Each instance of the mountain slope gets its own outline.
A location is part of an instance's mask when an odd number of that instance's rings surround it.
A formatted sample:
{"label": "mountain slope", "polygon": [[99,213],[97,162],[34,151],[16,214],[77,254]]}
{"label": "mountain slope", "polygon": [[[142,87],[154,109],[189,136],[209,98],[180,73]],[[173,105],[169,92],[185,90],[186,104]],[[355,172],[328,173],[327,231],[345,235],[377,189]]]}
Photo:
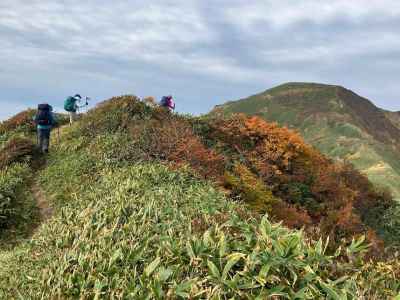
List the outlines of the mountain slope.
{"label": "mountain slope", "polygon": [[[380,219],[391,207],[384,207],[385,196],[375,193],[367,179],[348,166],[333,163],[303,141],[297,134],[257,118],[242,117],[229,120],[213,120],[176,115],[159,108],[151,108],[133,96],[115,97],[99,105],[72,126],[61,127],[60,140],[55,142],[41,169],[34,170],[33,179],[51,205],[54,213],[26,240],[22,239],[16,247],[0,247],[0,299],[265,299],[278,297],[284,299],[383,299],[396,297],[399,292],[400,265],[396,258],[386,255],[382,246],[377,254],[370,243],[378,242],[372,229],[362,222],[373,212],[373,219]],[[16,184],[18,188],[8,188],[23,171],[16,169],[13,176],[6,176],[12,166],[18,166],[21,157],[14,154],[0,173],[0,193],[11,207],[17,191],[29,187],[29,182]],[[0,155],[9,154],[16,137],[22,134],[27,144],[34,137],[29,130],[24,133],[12,126],[4,146],[0,148]],[[290,220],[304,230],[289,229],[270,220],[279,218],[279,212],[286,225]],[[26,155],[24,160],[27,172],[37,158]],[[376,261],[372,261],[366,254],[375,255]]]}
{"label": "mountain slope", "polygon": [[364,173],[375,183],[389,188],[396,198],[400,198],[400,113],[390,112],[378,108],[369,100],[361,97],[351,91],[339,86],[310,83],[287,83],[248,98],[230,102],[216,107],[210,115],[229,115],[233,113],[243,113],[259,116],[270,121],[276,121],[280,125],[296,129],[301,133],[306,140],[329,157],[347,160],[355,165],[355,167]]}

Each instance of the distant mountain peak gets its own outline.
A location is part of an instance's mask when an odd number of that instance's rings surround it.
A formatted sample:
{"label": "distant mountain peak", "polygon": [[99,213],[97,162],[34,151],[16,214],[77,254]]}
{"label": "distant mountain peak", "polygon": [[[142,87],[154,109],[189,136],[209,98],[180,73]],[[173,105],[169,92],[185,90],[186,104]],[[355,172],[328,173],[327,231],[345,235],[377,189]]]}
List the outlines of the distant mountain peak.
{"label": "distant mountain peak", "polygon": [[327,84],[312,82],[287,82],[285,83],[284,83],[275,87],[276,88],[297,88],[301,87],[312,88],[340,88],[345,89],[344,87],[337,85]]}
{"label": "distant mountain peak", "polygon": [[342,86],[309,82],[287,82],[258,94],[236,101],[231,101],[215,108],[210,114],[229,115],[233,113],[244,113],[250,115],[256,115],[271,121],[275,121],[281,125],[296,129],[301,132],[307,141],[332,158],[344,159],[354,163],[362,171],[370,172],[378,170],[375,166],[385,162],[391,171],[387,173],[371,173],[371,177],[374,181],[387,186],[391,186],[398,199],[400,196],[400,112],[389,112],[377,107],[369,100]]}

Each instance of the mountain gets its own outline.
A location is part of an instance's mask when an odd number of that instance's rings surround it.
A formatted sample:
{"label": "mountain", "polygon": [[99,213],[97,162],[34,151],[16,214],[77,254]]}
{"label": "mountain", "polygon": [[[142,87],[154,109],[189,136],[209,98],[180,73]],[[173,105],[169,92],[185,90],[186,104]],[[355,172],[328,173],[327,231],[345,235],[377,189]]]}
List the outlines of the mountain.
{"label": "mountain", "polygon": [[332,158],[349,161],[359,170],[368,176],[372,182],[380,186],[389,188],[395,197],[400,199],[400,112],[391,112],[378,108],[369,100],[358,95],[351,91],[340,86],[311,83],[287,83],[241,100],[228,102],[214,108],[210,115],[221,115],[226,116],[235,113],[242,113],[258,116],[270,121],[276,121],[279,125],[298,130],[305,139],[323,153]]}
{"label": "mountain", "polygon": [[400,129],[400,110],[399,112],[395,112],[385,111],[384,112],[389,120],[391,121],[393,125]]}
{"label": "mountain", "polygon": [[376,191],[370,182],[350,165],[334,162],[306,143],[297,133],[255,117],[242,116],[229,119],[199,118],[170,113],[158,106],[151,106],[133,96],[120,96],[103,102],[69,127],[67,118],[57,124],[62,127],[53,131],[50,153],[42,155],[37,152],[35,141],[35,128],[31,123],[33,111],[26,111],[0,124],[0,299],[275,299],[390,299],[399,295],[400,261],[385,246],[397,247],[387,242],[388,235],[400,231],[399,213],[391,215],[398,205],[387,194]]}

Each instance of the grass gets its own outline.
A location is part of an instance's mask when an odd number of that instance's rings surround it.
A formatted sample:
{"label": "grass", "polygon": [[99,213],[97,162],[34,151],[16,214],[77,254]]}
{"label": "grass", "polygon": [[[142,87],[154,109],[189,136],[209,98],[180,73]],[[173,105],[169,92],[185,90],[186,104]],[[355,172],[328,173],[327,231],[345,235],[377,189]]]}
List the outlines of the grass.
{"label": "grass", "polygon": [[[41,298],[116,298],[120,299],[229,298],[245,299],[264,298],[275,295],[284,298],[314,299],[333,295],[337,297],[356,297],[359,292],[356,282],[346,277],[336,282],[333,270],[335,257],[324,254],[326,243],[307,241],[301,232],[288,230],[263,218],[261,222],[249,217],[245,220],[241,214],[244,207],[226,200],[224,196],[207,183],[198,180],[188,173],[172,172],[164,166],[156,164],[140,164],[122,167],[101,169],[98,177],[84,178],[81,184],[90,184],[90,188],[76,187],[76,192],[67,198],[63,192],[70,183],[66,181],[59,187],[60,182],[53,172],[61,162],[56,160],[42,175],[42,183],[46,183],[50,192],[57,186],[58,193],[53,194],[54,204],[58,208],[55,216],[36,233],[31,242],[1,256],[0,286],[4,297]],[[365,247],[355,243],[347,249],[352,256]],[[88,166],[80,170],[83,177],[94,170]],[[395,281],[384,283],[389,288],[395,288]],[[73,165],[76,157],[72,155],[67,161]]]}
{"label": "grass", "polygon": [[[62,143],[52,148],[45,167],[37,173],[37,179],[54,209],[54,215],[37,229],[31,239],[24,241],[12,248],[0,250],[0,298],[9,299],[267,299],[383,299],[397,296],[400,291],[399,278],[400,265],[397,259],[379,263],[368,260],[365,256],[368,246],[363,237],[357,237],[333,252],[327,252],[328,241],[324,238],[314,240],[304,234],[302,230],[290,230],[279,224],[271,222],[269,217],[253,214],[243,202],[230,199],[212,182],[199,179],[191,169],[184,165],[172,169],[169,163],[161,158],[145,161],[144,151],[133,142],[127,129],[117,120],[123,116],[135,122],[134,112],[125,112],[117,117],[118,111],[113,111],[98,128],[92,115],[70,128],[62,128]],[[15,186],[13,192],[23,187],[25,180],[17,180],[25,169],[27,178],[32,175],[30,169],[18,164],[13,176],[3,177],[4,186]],[[143,118],[150,120],[152,112],[144,109]],[[270,194],[266,189],[263,194]]]}
{"label": "grass", "polygon": [[4,249],[12,247],[18,240],[27,236],[31,230],[31,228],[38,220],[38,211],[34,204],[34,202],[29,190],[27,187],[32,178],[31,168],[25,163],[16,163],[0,171],[0,248]]}

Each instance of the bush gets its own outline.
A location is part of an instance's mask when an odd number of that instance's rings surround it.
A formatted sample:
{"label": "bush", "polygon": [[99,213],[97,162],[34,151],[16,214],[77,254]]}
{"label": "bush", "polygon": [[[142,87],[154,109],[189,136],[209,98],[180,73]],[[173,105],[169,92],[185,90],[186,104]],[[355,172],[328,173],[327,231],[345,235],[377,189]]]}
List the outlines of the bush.
{"label": "bush", "polygon": [[187,121],[181,118],[169,118],[159,120],[155,120],[131,128],[134,141],[138,141],[137,146],[142,152],[146,154],[148,160],[154,159],[166,161],[173,164],[177,167],[188,165],[199,175],[204,178],[213,179],[217,181],[221,181],[222,175],[224,173],[225,163],[223,156],[210,149],[206,148],[199,138],[195,135],[191,126]]}
{"label": "bush", "polygon": [[30,139],[18,137],[16,137],[9,140],[0,150],[0,169],[4,168],[16,162],[29,162],[33,156],[37,154],[35,145]]}
{"label": "bush", "polygon": [[239,195],[254,209],[262,213],[271,213],[273,206],[282,201],[273,196],[272,191],[267,189],[264,183],[249,170],[248,170],[246,166],[240,164],[236,164],[233,169],[233,172],[226,172],[225,177],[225,187],[232,191],[233,195]]}
{"label": "bush", "polygon": [[[26,164],[14,164],[0,171],[0,237],[3,231],[12,225],[15,226],[23,219],[29,218],[29,210],[24,212],[23,197],[23,192],[27,182],[31,174],[30,167]],[[28,220],[22,220],[26,222]]]}
{"label": "bush", "polygon": [[[0,259],[0,289],[6,298],[18,295],[22,297],[97,298],[170,299],[181,298],[223,298],[250,299],[271,297],[316,299],[321,298],[356,298],[362,293],[368,296],[370,292],[384,298],[396,295],[396,290],[394,273],[376,271],[384,280],[385,290],[366,289],[365,270],[359,271],[356,258],[366,249],[362,240],[353,242],[332,256],[325,254],[327,242],[314,242],[306,240],[301,232],[291,231],[268,221],[266,217],[260,221],[237,214],[238,205],[228,201],[210,186],[186,174],[171,171],[164,167],[153,164],[144,164],[104,171],[101,180],[91,180],[91,189],[79,189],[75,194],[70,194],[66,204],[38,233],[34,240],[22,251],[17,251],[5,261]],[[200,231],[192,227],[192,221],[199,216],[208,221],[210,225]],[[46,176],[50,189],[60,185],[56,176]],[[62,183],[61,190],[70,183],[66,180]],[[230,217],[221,219],[221,213]]]}
{"label": "bush", "polygon": [[8,133],[12,131],[17,131],[29,134],[30,133],[35,132],[35,126],[33,120],[34,115],[36,114],[36,110],[32,109],[29,109],[19,113],[11,118],[1,123],[0,124],[0,135],[2,135]]}
{"label": "bush", "polygon": [[[201,125],[201,121],[195,122],[197,131],[203,135],[203,139],[220,153],[224,154],[228,162],[227,166],[231,169],[238,161],[244,166],[265,185],[264,189],[271,190],[274,197],[282,200],[286,204],[273,211],[271,216],[280,217],[286,224],[301,225],[292,218],[304,221],[304,226],[311,223],[322,229],[322,233],[331,236],[331,241],[337,243],[343,238],[351,239],[355,235],[371,232],[369,226],[375,229],[379,229],[371,222],[367,221],[373,211],[382,213],[388,209],[393,201],[390,196],[381,196],[373,190],[371,185],[366,177],[358,173],[350,166],[332,162],[310,146],[306,144],[298,134],[285,128],[281,128],[256,117],[247,117],[243,115],[237,115],[228,119],[214,119],[208,120],[208,126]],[[373,242],[379,245],[379,240]],[[359,182],[365,183],[359,186]]]}
{"label": "bush", "polygon": [[91,137],[96,137],[94,136],[115,132],[119,130],[126,129],[133,123],[138,120],[144,120],[150,118],[152,115],[153,109],[142,102],[137,97],[129,95],[125,96],[116,97],[102,103],[98,104],[96,108],[89,111],[82,119],[79,123],[76,131],[74,132],[78,135],[83,135]]}
{"label": "bush", "polygon": [[[367,234],[371,228],[380,232],[378,224],[371,221],[376,214],[384,214],[391,204],[393,199],[375,193],[365,176],[356,173],[351,166],[334,163],[306,144],[299,135],[291,131],[266,122],[256,117],[247,117],[239,115],[229,119],[210,120],[202,118],[193,119],[169,113],[157,107],[150,106],[133,96],[123,96],[114,98],[101,104],[89,113],[72,132],[73,136],[77,137],[83,134],[86,138],[85,142],[101,161],[117,164],[141,161],[162,161],[174,168],[189,166],[199,177],[211,179],[222,187],[231,189],[230,193],[234,197],[239,196],[250,204],[249,198],[255,198],[249,192],[252,188],[245,189],[240,174],[235,174],[234,166],[240,164],[248,171],[246,176],[257,183],[257,190],[264,194],[253,208],[258,207],[259,211],[270,211],[272,217],[281,219],[286,225],[298,228],[305,225],[322,228],[324,234],[331,235],[331,242],[339,243],[342,238],[351,239],[354,235]],[[268,202],[272,199],[279,199],[273,210]],[[268,191],[272,192],[271,197],[267,196]],[[235,187],[234,180],[239,180]],[[381,200],[385,197],[385,205]]]}

